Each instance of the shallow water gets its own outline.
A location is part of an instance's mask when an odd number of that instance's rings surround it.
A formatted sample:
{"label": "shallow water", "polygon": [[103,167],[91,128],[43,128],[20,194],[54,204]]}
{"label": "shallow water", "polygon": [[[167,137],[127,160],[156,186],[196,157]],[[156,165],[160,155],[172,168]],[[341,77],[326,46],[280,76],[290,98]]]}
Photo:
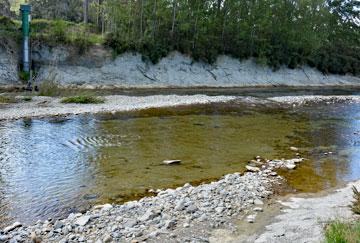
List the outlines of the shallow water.
{"label": "shallow water", "polygon": [[[174,187],[188,182],[197,183],[218,178],[225,174],[243,170],[248,161],[259,155],[265,158],[292,158],[296,155],[288,148],[292,146],[299,147],[301,152],[308,160],[295,170],[288,173],[281,172],[289,181],[290,186],[298,191],[310,192],[325,189],[353,179],[360,178],[360,105],[339,104],[335,105],[321,105],[287,110],[278,108],[244,106],[236,103],[201,105],[188,107],[153,109],[138,112],[109,115],[74,116],[69,118],[29,119],[0,123],[0,224],[7,225],[13,220],[29,223],[50,217],[62,217],[71,212],[84,210],[91,205],[108,202],[119,203],[145,195],[148,189]],[[161,161],[168,159],[179,159],[183,162],[177,166],[164,166]]]}

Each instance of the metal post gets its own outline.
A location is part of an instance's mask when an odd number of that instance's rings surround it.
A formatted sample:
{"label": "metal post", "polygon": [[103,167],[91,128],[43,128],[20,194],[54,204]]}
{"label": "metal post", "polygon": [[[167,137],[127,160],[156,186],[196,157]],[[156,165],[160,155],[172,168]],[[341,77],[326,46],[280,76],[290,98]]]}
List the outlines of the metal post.
{"label": "metal post", "polygon": [[24,5],[20,5],[20,9],[22,16],[22,25],[23,43],[22,62],[23,66],[23,70],[21,70],[25,73],[27,80],[28,78],[28,88],[31,88],[31,80],[29,80],[31,68],[30,65],[31,62],[30,57],[30,31],[31,11],[31,6],[26,4],[22,4]]}

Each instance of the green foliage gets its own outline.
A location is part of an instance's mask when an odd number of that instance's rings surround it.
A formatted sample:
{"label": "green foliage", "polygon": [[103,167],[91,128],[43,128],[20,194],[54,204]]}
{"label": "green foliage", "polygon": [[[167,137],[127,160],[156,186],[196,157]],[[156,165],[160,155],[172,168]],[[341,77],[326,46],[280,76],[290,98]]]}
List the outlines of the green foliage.
{"label": "green foliage", "polygon": [[92,45],[96,44],[100,44],[103,42],[103,38],[95,33],[91,33],[88,26],[83,24],[79,24],[62,20],[49,20],[39,19],[32,21],[31,27],[33,40],[37,40],[41,43],[46,44],[50,46],[56,46],[60,44],[69,45],[77,47],[80,54],[84,53]]}
{"label": "green foliage", "polygon": [[19,74],[19,79],[22,81],[28,81],[30,78],[30,73],[22,71],[19,71],[18,76]]}
{"label": "green foliage", "polygon": [[321,0],[289,1],[272,0],[268,1],[242,1],[230,0],[208,1],[157,1],[153,0],[145,1],[141,0],[124,3],[119,0],[108,0],[105,5],[105,12],[110,22],[110,33],[107,37],[106,44],[114,49],[116,53],[122,53],[126,51],[136,51],[142,53],[145,59],[156,62],[170,51],[176,50],[192,56],[196,60],[213,63],[220,54],[227,54],[242,59],[254,57],[258,63],[269,65],[275,70],[283,66],[291,68],[297,68],[304,65],[310,65],[326,73],[350,74],[359,75],[360,49],[360,26],[354,22],[359,20],[360,3],[355,0],[344,1],[332,0],[325,1]]}
{"label": "green foliage", "polygon": [[15,97],[5,96],[0,95],[0,104],[3,104],[14,103],[17,101],[13,98]]}
{"label": "green foliage", "polygon": [[[140,52],[145,60],[155,63],[172,51],[178,51],[190,56],[195,60],[214,63],[219,55],[225,54],[241,59],[254,58],[258,64],[271,66],[275,71],[283,66],[294,68],[309,65],[318,69],[324,73],[349,74],[360,75],[360,2],[356,0],[313,0],[293,1],[271,0],[266,1],[210,0],[199,1],[159,0],[144,0],[124,1],[120,0],[90,1],[88,24],[81,23],[83,14],[83,0],[58,1],[50,0],[30,0],[34,7],[34,16],[38,18],[46,18],[51,20],[33,20],[32,25],[32,38],[48,45],[56,45],[63,44],[77,46],[80,54],[84,52],[92,45],[104,43],[113,49],[116,55],[129,51]],[[9,21],[0,19],[1,23],[8,29],[13,26]]]}
{"label": "green foliage", "polygon": [[68,103],[85,104],[97,104],[104,103],[105,101],[104,99],[97,97],[85,95],[81,95],[83,96],[76,96],[63,98],[61,101],[61,103]]}
{"label": "green foliage", "polygon": [[357,214],[360,214],[360,193],[354,185],[352,189],[353,190],[353,194],[354,200],[351,207],[352,211]]}
{"label": "green foliage", "polygon": [[26,96],[22,98],[23,101],[28,102],[32,101],[32,97],[30,96]]}
{"label": "green foliage", "polygon": [[338,221],[334,221],[329,224],[326,228],[325,237],[325,242],[328,243],[356,243],[360,242],[360,221],[353,223],[345,223]]}
{"label": "green foliage", "polygon": [[19,26],[14,21],[7,17],[3,16],[0,15],[0,30],[15,31]]}
{"label": "green foliage", "polygon": [[39,86],[39,91],[38,95],[41,96],[49,96],[51,97],[58,96],[61,94],[61,90],[57,83],[51,79],[47,79],[43,81],[42,81]]}

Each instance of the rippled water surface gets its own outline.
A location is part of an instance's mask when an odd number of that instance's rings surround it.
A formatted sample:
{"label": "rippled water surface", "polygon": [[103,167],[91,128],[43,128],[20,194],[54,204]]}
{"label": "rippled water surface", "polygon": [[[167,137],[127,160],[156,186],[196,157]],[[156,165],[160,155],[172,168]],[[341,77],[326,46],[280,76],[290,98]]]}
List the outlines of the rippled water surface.
{"label": "rippled water surface", "polygon": [[[0,122],[0,225],[8,224],[14,220],[29,223],[49,217],[61,217],[71,212],[84,210],[91,205],[108,202],[120,203],[144,195],[147,189],[173,187],[189,182],[197,183],[217,178],[227,173],[242,171],[247,162],[257,155],[267,158],[293,158],[295,153],[288,150],[290,146],[299,147],[302,153],[308,160],[291,173],[283,173],[288,179],[291,187],[299,191],[317,191],[360,177],[360,105],[355,104],[319,105],[309,107],[285,109],[275,108],[252,108],[235,103],[189,107],[156,109],[133,113],[96,116],[76,116],[68,118],[36,119],[27,119],[9,122]],[[183,164],[177,166],[162,166],[162,161],[168,159],[181,159]]]}

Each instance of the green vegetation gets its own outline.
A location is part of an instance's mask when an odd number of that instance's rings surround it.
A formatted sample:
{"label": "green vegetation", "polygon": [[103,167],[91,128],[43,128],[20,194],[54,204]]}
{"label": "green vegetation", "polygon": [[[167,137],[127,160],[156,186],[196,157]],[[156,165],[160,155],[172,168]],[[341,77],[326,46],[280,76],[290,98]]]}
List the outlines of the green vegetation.
{"label": "green vegetation", "polygon": [[325,73],[351,73],[356,75],[360,74],[360,36],[359,25],[355,23],[358,19],[360,2],[353,0],[348,1],[328,0],[282,1],[278,0],[262,1],[245,1],[229,0],[207,1],[133,1],[121,4],[119,0],[108,0],[106,12],[114,26],[108,35],[106,43],[118,53],[131,50],[141,52],[146,59],[156,62],[170,51],[176,50],[190,55],[196,60],[201,60],[211,63],[215,61],[218,55],[225,54],[241,59],[255,58],[257,62],[269,65],[276,70],[282,65],[294,68],[307,64],[317,68]]}
{"label": "green vegetation", "polygon": [[52,96],[50,97],[58,96],[61,94],[61,90],[57,83],[53,81],[51,80],[53,79],[48,79],[43,81],[42,81],[39,86],[39,91],[38,95],[41,96]]}
{"label": "green vegetation", "polygon": [[[329,223],[326,228],[325,235],[326,243],[360,243],[360,221],[352,222],[354,223],[348,222],[342,222],[338,220]],[[360,193],[354,185],[352,189],[354,194],[354,200],[351,206],[352,211],[356,214],[360,214]]]}
{"label": "green vegetation", "polygon": [[61,44],[71,45],[77,47],[80,53],[85,52],[91,45],[98,44],[102,44],[104,40],[103,40],[102,36],[95,33],[90,32],[91,26],[89,25],[79,24],[62,20],[54,20],[54,21],[42,19],[32,20],[31,27],[33,41],[42,43],[46,43],[47,45],[54,46]]}
{"label": "green vegetation", "polygon": [[2,104],[15,103],[16,101],[14,97],[4,96],[0,96],[0,104]]}
{"label": "green vegetation", "polygon": [[360,193],[354,185],[353,189],[354,197],[353,195],[354,199],[354,200],[351,207],[352,211],[356,214],[360,214]]}
{"label": "green vegetation", "polygon": [[26,96],[22,98],[23,101],[28,102],[32,101],[32,97],[30,96]]}
{"label": "green vegetation", "polygon": [[360,221],[353,223],[346,223],[338,221],[334,221],[329,224],[326,229],[325,236],[325,242],[328,243],[359,243],[360,241]]}
{"label": "green vegetation", "polygon": [[[32,38],[51,45],[65,44],[77,46],[80,52],[86,51],[89,46],[96,44],[105,44],[113,49],[116,55],[128,51],[142,52],[144,59],[155,63],[170,52],[175,50],[191,56],[193,59],[213,63],[219,55],[225,54],[240,59],[254,58],[258,63],[271,66],[275,70],[283,66],[294,68],[309,65],[327,73],[360,75],[360,2],[356,0],[307,0],[299,1],[289,0],[247,1],[227,0],[180,1],[176,0],[136,0],[132,1],[110,0],[101,0],[97,1],[85,0],[58,1],[52,0],[29,0],[33,7]],[[0,25],[10,25],[0,21]]]}
{"label": "green vegetation", "polygon": [[84,96],[76,96],[63,98],[61,101],[61,103],[68,103],[85,104],[96,104],[103,103],[106,101],[103,99],[98,97],[90,96],[82,95]]}

